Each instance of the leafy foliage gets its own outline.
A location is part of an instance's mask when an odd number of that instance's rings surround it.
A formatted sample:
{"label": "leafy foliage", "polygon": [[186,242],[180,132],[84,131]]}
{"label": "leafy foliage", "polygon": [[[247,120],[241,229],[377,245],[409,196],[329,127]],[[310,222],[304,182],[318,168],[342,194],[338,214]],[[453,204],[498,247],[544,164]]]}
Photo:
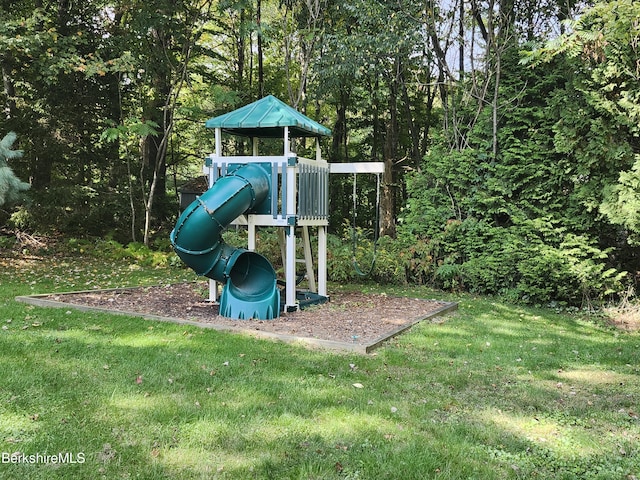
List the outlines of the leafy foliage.
{"label": "leafy foliage", "polygon": [[19,159],[22,155],[22,151],[11,149],[18,135],[13,132],[9,132],[0,142],[0,207],[7,204],[17,201],[20,197],[21,192],[30,189],[30,184],[22,181],[17,178],[8,164],[8,160]]}
{"label": "leafy foliage", "polygon": [[[526,61],[546,61],[560,55],[579,60],[576,64],[578,76],[573,97],[578,99],[569,109],[558,126],[557,137],[558,147],[567,154],[584,156],[580,163],[587,170],[579,173],[585,177],[585,196],[590,208],[597,209],[613,223],[624,226],[631,242],[635,244],[639,233],[637,219],[638,194],[637,177],[640,146],[640,67],[637,62],[640,52],[640,4],[631,0],[598,1],[572,24],[570,32],[530,53]],[[598,185],[589,186],[594,168],[607,175]]]}
{"label": "leafy foliage", "polygon": [[[269,92],[333,128],[333,142],[324,145],[329,161],[385,161],[380,225],[389,236],[380,238],[370,281],[429,284],[450,289],[503,294],[515,299],[539,303],[558,301],[574,304],[601,299],[617,288],[625,270],[631,280],[640,267],[634,248],[640,241],[640,167],[638,65],[638,4],[630,0],[598,1],[570,21],[583,2],[458,2],[461,10],[449,2],[296,1],[66,2],[0,2],[0,67],[4,79],[0,96],[6,129],[18,132],[25,155],[11,160],[12,171],[33,183],[31,200],[11,216],[12,225],[34,231],[59,231],[71,236],[98,235],[127,244],[144,233],[165,239],[178,211],[175,185],[201,173],[201,158],[212,150],[212,140],[201,121],[243,105]],[[336,175],[331,177],[331,274],[336,279],[355,279],[350,234],[344,223],[355,212],[359,242],[355,257],[360,266],[371,264],[376,187],[372,178],[359,179],[358,205],[349,203],[351,179]],[[223,140],[225,153],[242,152],[249,142],[236,138]],[[547,44],[548,27],[568,20],[561,36]],[[274,235],[263,243],[273,258],[280,257]],[[298,151],[305,153],[309,144],[299,141]],[[452,65],[453,48],[462,63]]]}
{"label": "leafy foliage", "polygon": [[[509,114],[502,117],[497,135],[498,149],[495,158],[491,153],[491,133],[482,117],[491,115],[488,107],[480,113],[479,119],[468,133],[465,148],[451,150],[443,137],[426,155],[421,171],[410,176],[407,183],[409,198],[402,219],[402,229],[427,244],[435,263],[434,283],[440,287],[456,289],[464,288],[478,293],[503,294],[515,300],[543,304],[555,301],[573,305],[590,304],[622,289],[624,270],[613,266],[614,250],[605,239],[616,237],[616,228],[598,217],[598,206],[602,201],[604,187],[614,180],[625,151],[625,143],[620,141],[618,153],[607,148],[603,137],[612,138],[614,134],[597,116],[577,113],[581,103],[575,103],[576,92],[565,63],[555,62],[542,68],[530,69],[520,65],[518,56],[513,51],[503,56],[502,69],[506,79],[501,85],[501,96],[511,103],[505,107]],[[576,129],[569,134],[570,124],[575,128],[590,128],[596,135],[577,134]],[[603,163],[601,153],[612,157],[612,161]],[[579,157],[578,150],[586,152],[584,157]]]}

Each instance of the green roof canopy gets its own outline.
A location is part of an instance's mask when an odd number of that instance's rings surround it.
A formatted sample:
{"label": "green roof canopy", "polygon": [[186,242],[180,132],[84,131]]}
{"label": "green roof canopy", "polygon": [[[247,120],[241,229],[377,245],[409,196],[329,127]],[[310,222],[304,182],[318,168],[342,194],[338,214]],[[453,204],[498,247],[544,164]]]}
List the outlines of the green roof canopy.
{"label": "green roof canopy", "polygon": [[220,128],[224,131],[236,135],[263,138],[277,138],[284,137],[284,127],[289,127],[289,133],[291,137],[310,137],[331,136],[331,130],[297,111],[272,95],[270,95],[231,112],[207,120],[205,124],[206,128]]}

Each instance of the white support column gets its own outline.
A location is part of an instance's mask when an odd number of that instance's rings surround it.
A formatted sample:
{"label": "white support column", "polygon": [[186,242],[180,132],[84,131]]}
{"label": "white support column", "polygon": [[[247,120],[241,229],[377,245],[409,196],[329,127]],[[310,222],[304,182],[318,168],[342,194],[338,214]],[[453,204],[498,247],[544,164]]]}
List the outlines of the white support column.
{"label": "white support column", "polygon": [[215,128],[215,153],[216,157],[220,157],[222,154],[222,131],[220,127],[216,127],[218,128]]}
{"label": "white support column", "polygon": [[249,214],[247,215],[248,235],[248,250],[252,251],[256,251],[256,224],[254,215]]}
{"label": "white support column", "polygon": [[258,156],[258,138],[256,137],[252,137],[252,155],[254,156]]}
{"label": "white support column", "polygon": [[[217,164],[219,158],[222,154],[222,131],[219,127],[214,129],[215,137],[215,149],[212,161]],[[218,286],[216,281],[210,278],[209,283],[209,301],[213,303],[218,303]],[[211,187],[213,182],[213,175],[210,174],[209,179],[209,187]]]}
{"label": "white support column", "polygon": [[298,309],[298,306],[296,302],[296,244],[295,225],[286,227],[286,288],[285,311],[294,311]]}
{"label": "white support column", "polygon": [[296,234],[295,230],[296,216],[296,206],[297,194],[296,175],[297,171],[296,158],[292,161],[288,159],[294,156],[290,151],[289,127],[284,126],[284,154],[287,159],[286,176],[286,189],[287,193],[285,214],[288,225],[285,229],[286,237],[286,244],[285,248],[286,252],[285,277],[286,281],[285,296],[285,311],[294,311],[298,309],[296,301]]}
{"label": "white support column", "polygon": [[327,296],[327,226],[318,226],[318,247],[317,251],[318,259],[318,295]]}
{"label": "white support column", "polygon": [[218,301],[217,281],[210,279],[209,282],[209,297],[208,301],[213,303],[217,303]]}
{"label": "white support column", "polygon": [[289,156],[291,152],[290,151],[290,147],[289,130],[288,126],[284,126],[284,156]]}
{"label": "white support column", "polygon": [[315,274],[313,264],[313,259],[311,247],[310,243],[309,226],[302,226],[303,247],[305,260],[307,278],[308,280],[309,290],[312,292],[317,293],[317,289],[316,285]]}

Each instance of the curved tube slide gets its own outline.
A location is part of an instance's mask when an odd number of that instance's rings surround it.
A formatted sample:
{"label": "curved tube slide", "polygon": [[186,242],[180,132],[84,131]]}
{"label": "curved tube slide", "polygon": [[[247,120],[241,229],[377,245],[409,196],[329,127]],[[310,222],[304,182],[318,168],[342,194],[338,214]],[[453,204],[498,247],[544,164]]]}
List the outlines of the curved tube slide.
{"label": "curved tube slide", "polygon": [[275,271],[269,261],[261,255],[243,248],[234,248],[225,243],[221,236],[224,229],[238,216],[248,212],[268,196],[270,187],[269,173],[258,164],[246,164],[217,180],[212,187],[187,207],[179,218],[170,236],[173,247],[180,258],[199,275],[225,283],[220,300],[220,314],[226,317],[240,319],[272,319],[280,315],[280,292],[277,286]]}

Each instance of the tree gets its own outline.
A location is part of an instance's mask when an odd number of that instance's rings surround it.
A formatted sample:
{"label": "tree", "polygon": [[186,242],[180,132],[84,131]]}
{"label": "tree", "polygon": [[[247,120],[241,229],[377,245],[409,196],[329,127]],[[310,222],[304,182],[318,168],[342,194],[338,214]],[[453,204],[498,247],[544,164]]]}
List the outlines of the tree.
{"label": "tree", "polygon": [[[321,56],[315,65],[318,75],[318,95],[324,96],[334,108],[333,144],[330,157],[332,161],[376,160],[386,163],[381,195],[380,234],[395,236],[397,212],[403,202],[403,177],[405,170],[419,165],[421,152],[426,150],[426,134],[429,129],[433,96],[431,87],[431,59],[424,46],[426,41],[422,19],[423,3],[410,0],[389,3],[356,0],[348,2],[337,2],[329,4],[329,12],[325,14],[323,45]],[[347,211],[337,208],[343,218],[348,216]]]}
{"label": "tree", "polygon": [[528,55],[527,62],[540,62],[563,56],[575,63],[577,75],[575,92],[582,105],[582,110],[574,109],[563,118],[557,129],[557,142],[566,152],[581,158],[584,165],[590,165],[588,178],[594,178],[594,169],[601,171],[599,184],[590,189],[590,207],[602,213],[610,222],[623,226],[627,231],[629,241],[634,244],[640,244],[640,116],[640,4],[631,0],[599,1],[583,12],[579,19],[570,23],[568,31]]}
{"label": "tree", "polygon": [[12,203],[16,201],[20,198],[20,194],[30,188],[30,184],[22,181],[16,177],[13,171],[8,164],[8,160],[15,159],[22,157],[22,151],[18,150],[13,150],[12,147],[17,137],[14,132],[9,132],[0,142],[0,206]]}
{"label": "tree", "polygon": [[[142,2],[132,5],[128,1],[118,5],[109,30],[114,36],[112,43],[112,57],[105,62],[105,69],[120,77],[120,126],[134,125],[133,134],[145,133],[140,137],[138,180],[144,208],[143,242],[148,246],[155,219],[159,223],[174,212],[166,207],[167,152],[174,131],[176,110],[180,101],[180,94],[190,76],[190,64],[199,39],[203,32],[212,7],[211,0],[188,2]],[[113,140],[118,137],[114,134],[128,129],[112,129],[106,138]]]}

